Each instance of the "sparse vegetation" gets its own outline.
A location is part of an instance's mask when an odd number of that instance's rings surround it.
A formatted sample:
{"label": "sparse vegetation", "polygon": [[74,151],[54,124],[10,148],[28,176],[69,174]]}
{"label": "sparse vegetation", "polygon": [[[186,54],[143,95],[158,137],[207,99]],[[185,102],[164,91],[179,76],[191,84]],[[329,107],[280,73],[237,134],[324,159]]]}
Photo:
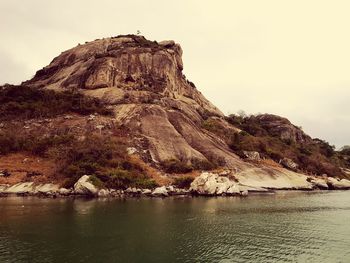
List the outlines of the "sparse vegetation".
{"label": "sparse vegetation", "polygon": [[47,153],[47,151],[51,148],[70,143],[73,139],[73,136],[65,131],[58,130],[53,134],[41,135],[33,133],[27,133],[22,131],[15,127],[5,129],[0,130],[0,155],[3,155],[16,152],[23,151],[28,152],[34,155],[43,156]]}
{"label": "sparse vegetation", "polygon": [[269,158],[278,163],[282,159],[285,157],[291,159],[299,165],[301,171],[306,173],[322,175],[322,174],[326,174],[330,176],[338,176],[343,178],[344,174],[338,166],[343,166],[347,163],[341,160],[335,151],[335,148],[325,141],[318,139],[314,139],[304,143],[295,142],[289,139],[281,139],[279,135],[276,131],[272,131],[261,125],[255,116],[237,115],[231,115],[226,119],[233,125],[243,130],[241,133],[235,133],[231,135],[231,141],[229,144],[232,150],[240,156],[244,158],[243,151],[258,151],[263,158]]}
{"label": "sparse vegetation", "polygon": [[81,142],[75,142],[67,148],[65,150],[66,153],[60,164],[60,173],[64,175],[67,179],[66,186],[72,186],[73,183],[83,175],[87,174],[94,175],[94,183],[112,188],[122,188],[133,187],[152,188],[157,185],[153,179],[147,174],[143,167],[132,161],[126,153],[126,145],[122,141],[115,138],[109,138],[101,136],[93,136]]}
{"label": "sparse vegetation", "polygon": [[187,173],[192,171],[193,169],[191,165],[177,159],[170,159],[163,162],[162,165],[164,169],[167,173]]}
{"label": "sparse vegetation", "polygon": [[185,176],[181,177],[176,177],[174,180],[174,185],[178,187],[179,188],[189,188],[194,179],[193,177],[188,176]]}
{"label": "sparse vegetation", "polygon": [[37,118],[48,117],[52,117],[67,113],[76,113],[84,115],[94,113],[98,113],[102,115],[111,115],[112,113],[100,100],[85,96],[77,91],[68,91],[58,92],[51,90],[27,87],[25,86],[19,86],[8,85],[0,87],[0,120],[12,120]]}

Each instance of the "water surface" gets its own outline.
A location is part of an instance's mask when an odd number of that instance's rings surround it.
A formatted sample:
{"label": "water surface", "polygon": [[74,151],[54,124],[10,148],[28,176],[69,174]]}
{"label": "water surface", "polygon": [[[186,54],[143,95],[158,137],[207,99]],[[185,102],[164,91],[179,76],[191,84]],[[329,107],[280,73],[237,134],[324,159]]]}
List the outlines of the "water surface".
{"label": "water surface", "polygon": [[260,195],[243,198],[236,197],[228,198],[178,198],[156,199],[106,200],[21,198],[0,198],[0,262],[350,262],[350,191],[333,191],[335,192],[297,193],[290,192],[271,195]]}

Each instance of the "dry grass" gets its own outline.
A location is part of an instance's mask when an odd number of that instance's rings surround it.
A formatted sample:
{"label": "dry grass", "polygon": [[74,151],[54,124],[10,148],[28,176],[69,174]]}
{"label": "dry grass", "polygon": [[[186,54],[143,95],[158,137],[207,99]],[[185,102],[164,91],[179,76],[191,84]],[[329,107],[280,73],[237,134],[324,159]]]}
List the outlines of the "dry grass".
{"label": "dry grass", "polygon": [[130,162],[142,168],[146,175],[155,180],[155,182],[161,186],[163,185],[167,185],[171,184],[172,180],[168,177],[164,175],[159,171],[143,161],[139,156],[134,154],[130,156]]}
{"label": "dry grass", "polygon": [[[12,174],[8,177],[0,177],[0,184],[15,184],[21,182],[28,181],[32,181],[36,183],[48,182],[52,180],[56,170],[56,166],[55,162],[50,160],[31,155],[24,153],[17,153],[4,156],[0,156],[0,171],[7,170]],[[39,175],[28,178],[27,174],[29,172],[36,172],[41,174]]]}

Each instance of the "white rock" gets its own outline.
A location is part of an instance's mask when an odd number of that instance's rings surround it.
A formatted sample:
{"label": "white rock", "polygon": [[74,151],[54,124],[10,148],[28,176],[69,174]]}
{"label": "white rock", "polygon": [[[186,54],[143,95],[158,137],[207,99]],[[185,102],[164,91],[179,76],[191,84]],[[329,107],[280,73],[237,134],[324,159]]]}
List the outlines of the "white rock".
{"label": "white rock", "polygon": [[58,191],[59,194],[62,195],[68,195],[72,193],[72,190],[64,188],[60,188]]}
{"label": "white rock", "polygon": [[149,195],[153,192],[149,189],[143,189],[142,192],[142,194],[147,195]]}
{"label": "white rock", "polygon": [[0,193],[2,193],[10,186],[7,184],[1,184],[0,187]]}
{"label": "white rock", "polygon": [[243,196],[247,196],[248,194],[248,192],[249,191],[245,190],[241,192],[242,197]]}
{"label": "white rock", "polygon": [[136,148],[132,147],[128,147],[127,150],[127,154],[130,155],[137,153],[138,151]]}
{"label": "white rock", "polygon": [[152,193],[153,196],[168,196],[168,192],[165,186],[161,186],[163,187],[159,187],[155,188],[153,192]]}
{"label": "white rock", "polygon": [[313,177],[309,177],[309,180],[314,187],[315,188],[324,189],[328,189],[328,185],[326,180],[322,178]]}
{"label": "white rock", "polygon": [[88,121],[91,121],[95,119],[97,117],[95,115],[91,114],[90,114],[88,118]]}
{"label": "white rock", "polygon": [[346,179],[343,179],[339,180],[335,178],[331,177],[328,177],[328,183],[332,186],[330,187],[338,190],[345,189],[350,189],[350,181]]}
{"label": "white rock", "polygon": [[175,190],[174,186],[170,185],[171,186],[167,186],[166,188],[168,192],[174,192]]}
{"label": "white rock", "polygon": [[243,151],[243,153],[247,159],[255,161],[259,161],[260,160],[260,156],[259,152],[253,151]]}
{"label": "white rock", "polygon": [[288,169],[295,171],[298,169],[298,164],[296,163],[292,160],[288,158],[282,158],[284,159],[280,160],[280,163],[285,167]]}
{"label": "white rock", "polygon": [[203,172],[199,177],[195,178],[193,182],[191,184],[190,191],[194,192],[201,195],[213,195],[232,194],[239,193],[239,189],[237,189],[236,182],[235,182],[224,176],[219,176],[218,174],[214,173],[207,172]]}
{"label": "white rock", "polygon": [[97,195],[98,191],[98,189],[89,181],[90,177],[91,176],[85,175],[84,174],[74,185],[74,190],[76,194],[91,195]]}
{"label": "white rock", "polygon": [[235,185],[231,185],[227,190],[226,193],[230,195],[231,195],[238,194],[236,195],[240,194],[240,188],[237,184],[233,184]]}
{"label": "white rock", "polygon": [[34,183],[32,182],[25,182],[23,183],[19,183],[11,186],[4,190],[4,193],[15,194],[20,194],[33,193],[34,187]]}
{"label": "white rock", "polygon": [[99,190],[97,195],[100,197],[106,197],[111,193],[109,191],[105,189],[100,189],[102,190]]}
{"label": "white rock", "polygon": [[35,186],[34,191],[36,193],[41,193],[45,194],[58,192],[59,188],[59,186],[55,184],[47,183],[49,184],[43,184]]}

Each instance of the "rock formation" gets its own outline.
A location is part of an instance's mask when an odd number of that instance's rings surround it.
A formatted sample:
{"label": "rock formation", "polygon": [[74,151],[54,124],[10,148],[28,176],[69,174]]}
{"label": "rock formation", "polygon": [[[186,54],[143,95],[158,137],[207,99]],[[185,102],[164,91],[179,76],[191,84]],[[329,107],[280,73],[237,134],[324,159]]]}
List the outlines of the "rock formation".
{"label": "rock formation", "polygon": [[298,127],[294,125],[287,119],[276,115],[270,114],[264,114],[256,116],[258,121],[261,127],[267,130],[272,134],[279,137],[283,140],[288,140],[292,142],[301,143],[308,143],[312,141],[311,137],[306,134]]}
{"label": "rock formation", "polygon": [[183,74],[182,51],[181,47],[172,41],[154,42],[147,40],[141,36],[129,35],[93,41],[66,51],[56,58],[46,67],[36,73],[33,79],[22,84],[33,87],[58,90],[77,89],[88,95],[99,98],[109,104],[115,110],[115,125],[127,127],[133,140],[133,146],[141,151],[146,151],[150,160],[157,163],[163,162],[171,159],[177,159],[187,164],[206,161],[217,162],[238,168],[247,166],[232,153],[227,145],[202,129],[203,119],[213,116],[223,117],[222,113],[205,98]]}
{"label": "rock formation", "polygon": [[[193,182],[192,191],[205,194],[245,194],[247,190],[282,189],[312,189],[315,185],[323,189],[330,185],[337,189],[345,186],[347,181],[310,181],[306,175],[297,173],[297,165],[287,158],[282,164],[289,170],[276,165],[265,165],[260,162],[261,157],[257,151],[246,151],[245,155],[251,160],[246,162],[235,154],[229,146],[227,141],[202,126],[208,120],[213,120],[222,127],[221,133],[240,133],[239,129],[227,121],[221,111],[209,102],[183,74],[182,50],[179,44],[172,41],[152,42],[141,36],[125,35],[97,40],[80,45],[64,52],[53,60],[49,65],[38,71],[32,79],[21,84],[35,89],[46,89],[58,91],[74,90],[101,100],[114,112],[114,116],[98,116],[93,114],[86,118],[77,114],[48,120],[49,125],[42,125],[31,120],[26,120],[24,128],[29,130],[38,127],[46,133],[58,126],[67,123],[69,129],[74,130],[74,126],[79,124],[79,138],[83,140],[85,131],[90,128],[102,133],[108,131],[108,136],[114,136],[113,131],[117,128],[123,129],[129,139],[128,144],[128,155],[139,155],[143,161],[160,170],[163,164],[175,160],[182,165],[196,167],[197,171],[202,169],[201,164],[209,163],[229,170],[239,182],[233,181],[227,177],[218,174],[204,173]],[[299,143],[309,143],[312,139],[284,118],[273,115],[265,114],[257,117],[260,125],[281,139]],[[99,191],[91,183],[88,176],[83,176],[73,188],[75,193],[105,196],[110,193],[105,190]],[[165,196],[174,190],[160,187],[153,191],[147,190],[147,194]],[[72,190],[62,188],[56,190],[67,196]],[[141,194],[142,189],[131,191],[132,194]],[[21,185],[21,189],[29,189],[32,185]]]}

